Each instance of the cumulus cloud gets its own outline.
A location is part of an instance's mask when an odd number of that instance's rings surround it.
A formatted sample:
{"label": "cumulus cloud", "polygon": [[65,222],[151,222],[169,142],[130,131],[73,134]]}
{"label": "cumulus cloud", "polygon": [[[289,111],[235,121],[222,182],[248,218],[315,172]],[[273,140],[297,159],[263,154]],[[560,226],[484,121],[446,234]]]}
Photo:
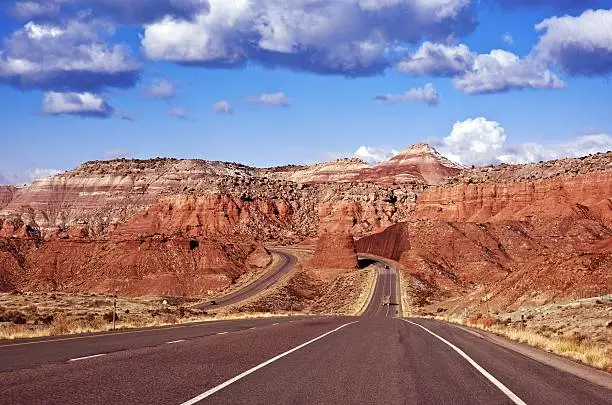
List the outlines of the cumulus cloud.
{"label": "cumulus cloud", "polygon": [[512,164],[522,164],[568,157],[579,157],[600,152],[612,151],[612,136],[605,134],[588,134],[580,135],[571,140],[555,144],[526,143],[515,145],[508,142],[508,137],[504,128],[497,122],[482,117],[455,122],[450,134],[442,140],[438,146],[441,153],[448,158],[460,164],[481,166],[491,164],[507,163]]}
{"label": "cumulus cloud", "polygon": [[213,104],[213,111],[218,114],[232,114],[233,110],[231,105],[228,101],[224,100],[221,100]]}
{"label": "cumulus cloud", "polygon": [[173,83],[167,80],[158,80],[146,88],[145,92],[147,96],[151,98],[163,100],[168,101],[172,99],[176,96],[176,91],[175,87]]}
{"label": "cumulus cloud", "polygon": [[119,44],[111,45],[104,42],[103,38],[112,34],[115,30],[112,26],[97,21],[85,22],[73,20],[60,25],[28,23],[4,41],[4,45],[0,52],[0,83],[5,83],[21,90],[39,89],[57,91],[96,91],[108,87],[128,88],[134,86],[139,76],[140,66],[131,56],[127,46]]}
{"label": "cumulus cloud", "polygon": [[144,55],[153,60],[165,60],[189,64],[230,67],[241,66],[250,61],[269,67],[283,67],[323,74],[336,74],[350,76],[361,76],[383,73],[390,63],[387,51],[397,44],[420,42],[424,38],[438,40],[471,32],[475,26],[471,0],[342,0],[292,0],[288,3],[283,0],[210,0],[210,11],[198,14],[190,21],[169,16],[146,26],[141,43]]}
{"label": "cumulus cloud", "polygon": [[439,94],[432,83],[427,83],[423,88],[414,88],[401,94],[393,94],[379,95],[375,97],[375,100],[387,103],[396,103],[411,102],[415,101],[419,102],[423,102],[431,106],[435,106],[441,104],[441,98]]}
{"label": "cumulus cloud", "polygon": [[450,77],[458,75],[471,70],[474,64],[475,56],[466,45],[460,44],[456,46],[452,46],[428,42],[424,42],[413,54],[400,61],[396,66],[397,70],[401,73],[414,76],[433,76]]}
{"label": "cumulus cloud", "polygon": [[90,93],[76,93],[72,92],[68,93],[48,92],[43,95],[42,109],[44,114],[49,115],[72,115],[84,117],[109,118],[114,114],[115,110],[106,101],[96,94]]}
{"label": "cumulus cloud", "polygon": [[60,11],[63,16],[73,17],[86,10],[93,15],[127,24],[136,24],[156,21],[168,15],[176,18],[189,19],[195,14],[208,11],[209,4],[207,0],[29,0],[16,2],[10,11],[13,16],[26,20],[41,18],[49,19],[59,17]]}
{"label": "cumulus cloud", "polygon": [[487,120],[484,116],[455,123],[449,136],[443,139],[443,144],[442,153],[450,159],[461,164],[466,164],[485,165],[495,160],[501,152],[506,141],[506,136],[504,128],[497,122]]}
{"label": "cumulus cloud", "polygon": [[188,115],[188,113],[186,109],[182,107],[173,107],[175,108],[170,108],[168,111],[168,115],[175,118],[182,119],[187,119]]}
{"label": "cumulus cloud", "polygon": [[290,104],[290,100],[286,94],[282,92],[278,92],[274,93],[264,93],[257,96],[251,96],[246,99],[251,103],[258,104],[268,106],[281,106],[288,107]]}
{"label": "cumulus cloud", "polygon": [[604,75],[612,73],[612,9],[607,10],[601,9],[599,10],[588,10],[576,17],[569,16],[549,18],[536,25],[536,29],[544,32],[535,48],[535,52],[541,59],[559,66],[570,75]]}
{"label": "cumulus cloud", "polygon": [[380,147],[361,146],[355,151],[354,156],[363,160],[372,165],[388,160],[400,153],[399,151],[392,149]]}
{"label": "cumulus cloud", "polygon": [[510,90],[531,88],[532,89],[561,89],[565,87],[564,82],[555,74],[538,61],[530,57],[523,59],[512,53],[504,50],[496,49],[487,54],[478,55],[471,70],[455,78],[454,83],[456,88],[468,94],[476,94],[506,92]]}
{"label": "cumulus cloud", "polygon": [[397,70],[402,73],[415,76],[437,76],[454,77],[454,84],[456,88],[468,94],[498,93],[513,90],[530,88],[535,89],[557,89],[565,87],[563,81],[540,61],[530,56],[522,59],[513,53],[500,49],[496,49],[487,54],[475,54],[466,46],[462,44],[455,46],[425,42],[417,51],[398,63]]}

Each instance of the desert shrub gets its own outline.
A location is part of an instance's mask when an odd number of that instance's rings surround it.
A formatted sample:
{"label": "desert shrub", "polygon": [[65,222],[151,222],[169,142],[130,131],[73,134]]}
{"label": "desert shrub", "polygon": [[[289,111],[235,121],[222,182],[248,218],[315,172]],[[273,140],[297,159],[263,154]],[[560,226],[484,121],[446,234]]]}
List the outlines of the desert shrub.
{"label": "desert shrub", "polygon": [[15,324],[20,325],[26,324],[27,320],[26,315],[23,313],[19,311],[8,311],[0,315],[0,322],[10,322]]}
{"label": "desert shrub", "polygon": [[[104,320],[110,323],[113,322],[113,316],[114,312],[113,311],[109,311],[104,314],[103,317]],[[115,313],[115,321],[117,322],[120,320],[118,314]]]}
{"label": "desert shrub", "polygon": [[50,314],[46,315],[39,317],[38,321],[46,325],[50,325],[53,323],[54,319],[54,315],[53,314]]}

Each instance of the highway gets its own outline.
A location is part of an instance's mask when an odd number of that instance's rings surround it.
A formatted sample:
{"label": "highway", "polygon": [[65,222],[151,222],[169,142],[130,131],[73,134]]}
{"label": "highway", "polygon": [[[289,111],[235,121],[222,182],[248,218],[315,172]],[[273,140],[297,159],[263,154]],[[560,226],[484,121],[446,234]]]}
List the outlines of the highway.
{"label": "highway", "polygon": [[265,319],[225,321],[148,330],[119,332],[68,338],[50,338],[0,342],[0,404],[341,404],[594,404],[601,405],[612,404],[612,378],[609,374],[592,370],[599,383],[577,377],[569,365],[566,371],[548,365],[493,342],[476,332],[429,319],[399,319],[383,303],[385,294],[397,302],[395,272],[392,268],[381,270],[372,300],[362,317],[289,317]]}
{"label": "highway", "polygon": [[244,287],[229,294],[215,299],[215,304],[209,303],[201,304],[194,306],[195,308],[212,311],[244,301],[254,296],[270,287],[276,283],[295,266],[297,259],[296,257],[283,251],[274,249],[269,250],[280,257],[280,262],[262,276]]}

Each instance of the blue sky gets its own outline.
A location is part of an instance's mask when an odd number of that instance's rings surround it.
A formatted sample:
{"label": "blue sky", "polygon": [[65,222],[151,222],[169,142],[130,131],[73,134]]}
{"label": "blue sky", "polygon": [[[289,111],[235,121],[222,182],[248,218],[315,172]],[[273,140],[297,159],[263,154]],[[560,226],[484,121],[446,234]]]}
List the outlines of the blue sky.
{"label": "blue sky", "polygon": [[362,145],[370,152],[360,156],[374,162],[422,140],[436,145],[444,154],[464,164],[517,163],[612,150],[612,29],[612,11],[606,1],[414,0],[322,0],[314,4],[311,0],[181,0],[124,0],[35,0],[31,1],[0,1],[0,94],[0,183],[24,182],[57,170],[68,170],[87,160],[120,157],[148,158],[158,156],[233,161],[260,166],[320,161],[351,155]]}

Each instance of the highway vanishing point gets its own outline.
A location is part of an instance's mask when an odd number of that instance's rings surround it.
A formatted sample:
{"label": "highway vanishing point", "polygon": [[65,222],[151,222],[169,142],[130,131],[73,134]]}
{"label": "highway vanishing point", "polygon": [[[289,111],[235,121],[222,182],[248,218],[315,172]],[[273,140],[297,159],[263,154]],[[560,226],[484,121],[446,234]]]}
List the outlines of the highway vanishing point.
{"label": "highway vanishing point", "polygon": [[[601,405],[612,404],[612,377],[607,373],[583,366],[547,353],[512,343],[503,343],[479,332],[428,319],[397,318],[401,311],[395,268],[381,268],[370,303],[359,317],[308,316],[222,321],[76,336],[0,341],[0,404],[173,404],[178,405],[201,404],[454,404],[502,404]],[[278,280],[295,260],[287,254],[277,268],[243,291],[219,300],[219,305],[228,305],[262,290]]]}

